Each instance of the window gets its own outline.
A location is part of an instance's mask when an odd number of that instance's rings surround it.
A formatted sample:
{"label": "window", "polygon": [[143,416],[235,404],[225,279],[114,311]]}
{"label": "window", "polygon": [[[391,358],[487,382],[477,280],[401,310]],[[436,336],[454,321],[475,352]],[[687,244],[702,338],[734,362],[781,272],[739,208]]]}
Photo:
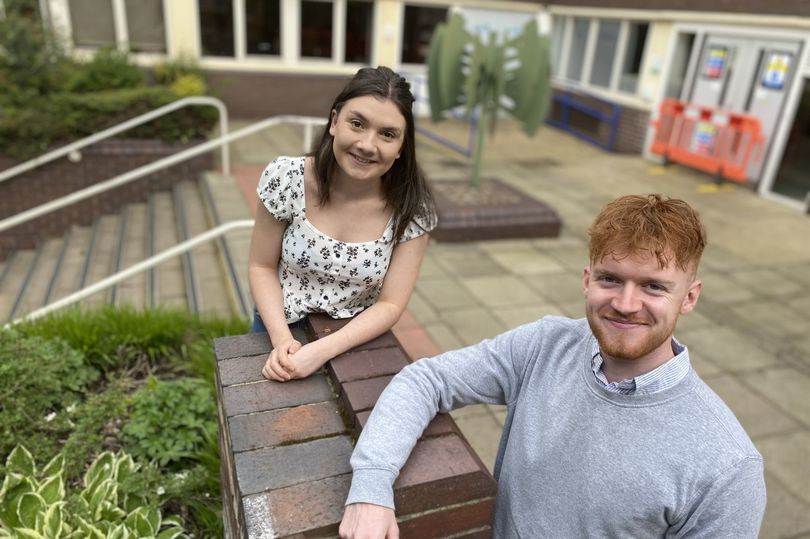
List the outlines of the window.
{"label": "window", "polygon": [[153,52],[162,53],[166,51],[165,27],[163,13],[163,0],[126,0],[125,7],[128,37],[130,49],[134,52]]}
{"label": "window", "polygon": [[199,0],[199,13],[201,42],[203,55],[214,56],[234,56],[234,40],[233,7],[231,2],[226,0]]}
{"label": "window", "polygon": [[608,88],[611,82],[611,77],[618,40],[621,23],[618,21],[600,20],[590,77],[590,83],[594,85]]}
{"label": "window", "polygon": [[665,91],[665,96],[680,99],[681,97],[686,79],[689,62],[694,47],[695,37],[695,33],[679,33],[677,39],[676,46],[669,77]]}
{"label": "window", "polygon": [[636,92],[646,41],[649,25],[646,23],[631,23],[629,29],[619,88],[623,91],[632,93]]}
{"label": "window", "polygon": [[373,19],[373,3],[368,1],[356,0],[347,1],[346,20],[345,45],[345,62],[369,63],[371,59],[371,42]]}
{"label": "window", "polygon": [[561,62],[562,44],[564,35],[565,25],[567,19],[561,16],[554,15],[552,20],[551,39],[551,50],[552,72],[553,76],[559,76]]}
{"label": "window", "polygon": [[301,38],[300,49],[302,57],[332,58],[332,16],[333,4],[316,0],[301,0]]}
{"label": "window", "polygon": [[402,50],[401,63],[423,64],[426,60],[432,35],[437,25],[447,20],[447,9],[430,7],[406,5],[405,9],[402,42]]}
{"label": "window", "polygon": [[575,18],[572,35],[566,75],[568,79],[580,81],[586,49],[590,23],[589,19]]}
{"label": "window", "polygon": [[69,0],[69,10],[72,26],[73,43],[78,46],[84,46],[99,47],[116,45],[115,25],[111,0]]}
{"label": "window", "polygon": [[279,0],[245,0],[246,51],[248,54],[271,55],[281,55],[281,18]]}

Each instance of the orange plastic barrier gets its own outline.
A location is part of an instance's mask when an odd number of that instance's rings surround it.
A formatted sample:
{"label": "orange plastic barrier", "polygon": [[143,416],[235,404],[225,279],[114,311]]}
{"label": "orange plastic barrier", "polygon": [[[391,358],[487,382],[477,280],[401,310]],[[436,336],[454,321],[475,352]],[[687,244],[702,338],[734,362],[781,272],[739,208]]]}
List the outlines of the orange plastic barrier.
{"label": "orange plastic barrier", "polygon": [[651,146],[651,152],[662,156],[671,161],[676,162],[737,182],[747,182],[747,170],[752,158],[756,161],[761,160],[764,141],[759,120],[752,116],[738,114],[714,108],[698,106],[673,99],[666,99],[661,103],[659,118],[652,122],[655,132]]}

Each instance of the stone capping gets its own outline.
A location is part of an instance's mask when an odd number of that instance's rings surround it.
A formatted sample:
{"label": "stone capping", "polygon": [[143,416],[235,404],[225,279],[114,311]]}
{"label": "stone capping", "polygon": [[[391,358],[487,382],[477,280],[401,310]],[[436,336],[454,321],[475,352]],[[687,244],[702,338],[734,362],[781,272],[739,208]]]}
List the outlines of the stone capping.
{"label": "stone capping", "polygon": [[[259,371],[272,348],[266,333],[217,338],[215,342],[224,527],[228,538],[267,538],[336,536],[352,476],[349,461],[355,439],[367,421],[371,408],[392,376],[411,361],[391,332],[387,333],[330,361],[326,367],[307,379],[281,383],[265,380]],[[450,415],[440,414],[428,426],[393,486],[401,538],[459,537],[482,538],[491,536],[490,525],[497,483],[464,438]],[[294,336],[305,344],[339,329],[349,320],[334,320],[324,315],[310,315],[307,330],[294,330]]]}

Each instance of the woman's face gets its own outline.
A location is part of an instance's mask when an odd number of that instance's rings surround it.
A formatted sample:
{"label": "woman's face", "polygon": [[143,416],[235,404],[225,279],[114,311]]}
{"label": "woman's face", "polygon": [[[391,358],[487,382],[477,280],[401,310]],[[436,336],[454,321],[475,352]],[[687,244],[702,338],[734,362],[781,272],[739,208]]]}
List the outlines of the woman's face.
{"label": "woman's face", "polygon": [[390,169],[394,162],[400,155],[405,136],[406,120],[392,101],[372,96],[364,96],[351,99],[344,104],[339,113],[332,111],[329,132],[333,137],[333,150],[338,166],[347,177],[359,181],[378,180]]}

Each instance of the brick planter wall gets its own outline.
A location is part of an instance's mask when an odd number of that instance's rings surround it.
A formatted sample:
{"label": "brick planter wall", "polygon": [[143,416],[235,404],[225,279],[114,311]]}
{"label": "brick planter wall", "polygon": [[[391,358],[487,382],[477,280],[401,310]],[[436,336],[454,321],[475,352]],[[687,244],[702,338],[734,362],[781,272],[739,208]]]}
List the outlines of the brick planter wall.
{"label": "brick planter wall", "polygon": [[[197,144],[166,143],[156,140],[112,139],[84,148],[81,152],[81,160],[75,163],[64,157],[0,183],[0,219],[8,217],[147,164]],[[72,225],[88,225],[101,215],[117,212],[128,203],[145,201],[151,192],[172,188],[174,184],[186,179],[196,179],[199,173],[213,168],[213,155],[207,153],[127,184],[118,188],[87,199],[0,233],[0,261],[15,250],[34,247],[39,242],[49,237],[60,236]],[[0,170],[9,168],[19,163],[7,157],[0,156]]]}
{"label": "brick planter wall", "polygon": [[[222,338],[215,340],[224,515],[226,535],[236,538],[320,537],[336,535],[351,480],[349,460],[355,440],[383,388],[409,360],[391,332],[333,359],[325,369],[306,379],[282,383],[264,380],[260,371],[272,347],[265,333]],[[494,479],[461,434],[450,415],[438,415],[427,428],[393,486],[401,538],[457,537],[488,538],[496,488]],[[309,316],[309,330],[293,332],[304,343],[339,329],[348,320],[334,320],[322,315]]]}

